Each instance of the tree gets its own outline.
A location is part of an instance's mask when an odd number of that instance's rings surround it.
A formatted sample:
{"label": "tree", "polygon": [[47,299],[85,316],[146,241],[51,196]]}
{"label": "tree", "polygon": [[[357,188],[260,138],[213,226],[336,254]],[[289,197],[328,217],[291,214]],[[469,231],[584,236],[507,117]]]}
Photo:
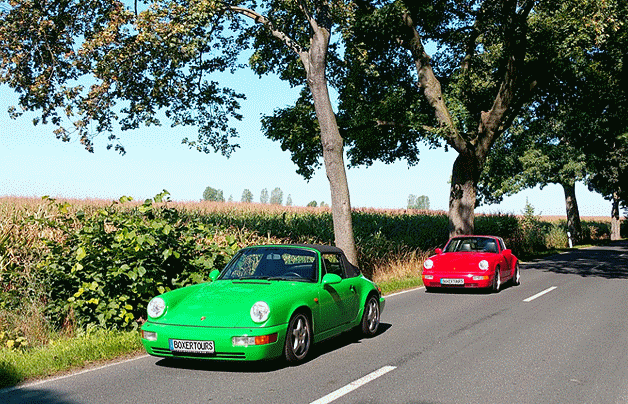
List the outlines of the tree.
{"label": "tree", "polygon": [[203,195],[203,200],[208,201],[224,202],[225,201],[222,190],[215,189],[209,186],[204,190]]}
{"label": "tree", "polygon": [[241,202],[246,203],[252,203],[254,198],[252,192],[248,189],[244,189],[243,194],[242,192]]}
{"label": "tree", "polygon": [[276,187],[271,191],[270,202],[272,204],[277,205],[281,205],[283,202],[283,192],[280,188]]}
{"label": "tree", "polygon": [[307,205],[307,207],[317,207],[318,203],[317,205],[317,201],[314,200],[310,202]]}
{"label": "tree", "polygon": [[[328,90],[327,62],[339,60],[341,45],[331,43],[333,33],[350,20],[352,1],[306,1],[270,0],[266,1],[244,0],[228,3],[221,1],[202,2],[159,0],[148,5],[135,2],[135,10],[126,10],[122,2],[76,1],[51,0],[44,8],[38,3],[19,2],[0,12],[0,83],[8,84],[20,94],[19,106],[30,111],[41,110],[41,121],[58,125],[56,136],[68,141],[75,131],[88,150],[92,151],[94,133],[109,133],[110,146],[125,152],[117,136],[117,123],[123,130],[162,123],[155,116],[162,109],[174,125],[195,125],[199,127],[198,140],[183,139],[190,146],[205,152],[216,150],[228,155],[238,146],[230,142],[237,132],[229,125],[230,119],[240,119],[238,101],[244,96],[207,79],[208,74],[239,68],[238,54],[249,46],[256,48],[248,64],[259,74],[277,73],[292,85],[304,85],[312,99],[319,129],[318,137],[331,192],[335,242],[345,253],[351,263],[358,265],[353,232],[349,193],[343,157],[343,145]],[[74,131],[62,125],[62,114],[74,119]],[[343,35],[333,35],[334,41],[343,41]]]}
{"label": "tree", "polygon": [[621,239],[619,210],[620,206],[628,207],[628,75],[626,68],[628,61],[628,28],[619,22],[628,19],[628,3],[619,1],[603,2],[602,12],[598,14],[596,30],[602,34],[595,37],[596,50],[583,55],[582,64],[586,69],[579,86],[584,95],[577,100],[580,113],[572,121],[573,127],[581,129],[573,132],[577,144],[586,151],[589,176],[587,180],[589,188],[598,192],[612,202],[611,215],[611,240]]}
{"label": "tree", "polygon": [[293,202],[290,194],[288,194],[286,202],[286,206],[292,206],[293,204]]}
{"label": "tree", "polygon": [[[354,32],[356,47],[347,49],[350,73],[341,95],[340,120],[346,132],[345,137],[353,149],[349,152],[352,164],[369,164],[375,160],[390,161],[405,157],[410,165],[418,161],[416,145],[419,140],[433,145],[443,144],[459,153],[452,170],[449,209],[450,235],[473,233],[478,183],[492,147],[519,116],[546,104],[551,92],[562,91],[560,75],[577,52],[595,52],[596,46],[590,37],[603,37],[605,33],[599,30],[601,23],[620,20],[608,4],[620,4],[614,0],[607,3],[591,0],[533,1],[500,0],[496,1],[424,2],[390,0],[381,2],[358,1],[360,7]],[[405,72],[414,68],[418,92],[414,92]],[[438,50],[432,58],[428,55],[424,45],[429,42],[436,44]],[[375,138],[385,147],[377,148]]]}
{"label": "tree", "polygon": [[[490,148],[530,100],[539,79],[543,57],[539,58],[528,34],[532,19],[531,12],[535,8],[534,17],[552,2],[503,0],[491,1],[448,1],[422,2],[397,0],[379,1],[356,1],[357,8],[347,33],[346,54],[340,94],[339,117],[343,136],[350,146],[348,153],[351,165],[370,164],[376,160],[390,162],[403,157],[411,164],[418,162],[418,144],[424,140],[435,146],[443,143],[459,153],[452,171],[449,211],[450,231],[451,235],[473,233],[477,183]],[[296,110],[305,110],[307,100],[302,97],[294,108],[277,112],[274,118],[293,117]],[[295,162],[305,164],[313,160],[306,155],[315,151],[298,149],[292,151]],[[425,41],[434,42],[443,50],[433,59],[426,53]],[[301,136],[300,130],[283,134],[284,148],[294,144],[294,135]],[[274,125],[279,130],[290,126]]]}
{"label": "tree", "polygon": [[330,1],[326,0],[302,1],[280,1],[262,2],[260,10],[267,10],[266,16],[254,10],[256,2],[250,1],[251,8],[228,6],[229,10],[252,19],[257,25],[251,30],[255,39],[256,51],[250,61],[254,70],[259,74],[276,71],[293,85],[306,85],[308,92],[304,91],[304,96],[311,96],[318,126],[324,164],[331,191],[335,244],[344,250],[348,260],[354,265],[358,264],[353,229],[349,192],[344,162],[344,145],[333,109],[328,89],[327,68],[328,60],[339,59],[338,44],[330,46],[333,30],[342,28],[341,24],[350,18],[352,5],[350,1]]}
{"label": "tree", "polygon": [[10,108],[11,117],[16,117],[27,111],[41,111],[34,123],[54,124],[56,137],[66,142],[76,137],[89,151],[93,151],[93,139],[99,134],[108,134],[109,145],[122,153],[125,149],[116,133],[146,125],[162,125],[155,112],[163,110],[173,126],[193,125],[199,128],[198,140],[184,139],[184,143],[203,152],[216,151],[228,155],[238,146],[229,142],[236,134],[228,120],[241,118],[237,111],[243,96],[206,78],[212,73],[224,71],[236,65],[239,49],[230,32],[216,22],[217,13],[202,3],[191,3],[186,6],[172,4],[168,1],[156,2],[148,6],[136,2],[134,10],[127,9],[121,1],[68,1],[52,0],[45,3],[17,1],[0,10],[0,84],[7,84],[20,94],[17,108]]}
{"label": "tree", "polygon": [[479,202],[500,203],[504,195],[512,195],[526,188],[531,188],[538,185],[541,189],[550,183],[559,184],[563,187],[568,229],[576,242],[581,239],[582,230],[575,189],[575,183],[584,179],[586,174],[586,155],[569,143],[569,133],[564,121],[560,116],[554,117],[547,116],[530,122],[519,122],[508,130],[494,145],[487,159],[478,186]]}
{"label": "tree", "polygon": [[422,195],[417,197],[416,195],[410,194],[408,198],[408,209],[429,210],[430,208],[429,196]]}
{"label": "tree", "polygon": [[260,203],[265,204],[267,204],[269,201],[269,197],[268,190],[265,188],[261,190],[260,197]]}

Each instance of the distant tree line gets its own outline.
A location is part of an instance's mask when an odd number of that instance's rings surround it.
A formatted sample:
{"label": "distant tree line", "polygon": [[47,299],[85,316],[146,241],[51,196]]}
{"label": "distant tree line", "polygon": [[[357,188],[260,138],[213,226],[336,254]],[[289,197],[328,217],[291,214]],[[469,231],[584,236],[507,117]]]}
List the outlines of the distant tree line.
{"label": "distant tree line", "polygon": [[429,197],[424,195],[418,196],[411,194],[408,197],[408,206],[407,204],[408,209],[429,210],[430,208],[430,204]]}
{"label": "distant tree line", "polygon": [[[283,204],[284,193],[278,186],[272,190],[270,194],[266,188],[262,189],[260,193],[260,198],[259,202],[263,204],[279,205]],[[203,191],[203,196],[202,200],[206,201],[225,202],[222,190],[215,189],[209,186]],[[250,189],[244,189],[240,201],[243,203],[254,203],[254,195]],[[285,206],[292,206],[293,202],[290,194],[288,194],[286,199]],[[229,196],[229,202],[233,202],[233,196]],[[325,202],[321,202],[321,206],[324,206]],[[314,206],[316,206],[316,202],[314,202]]]}

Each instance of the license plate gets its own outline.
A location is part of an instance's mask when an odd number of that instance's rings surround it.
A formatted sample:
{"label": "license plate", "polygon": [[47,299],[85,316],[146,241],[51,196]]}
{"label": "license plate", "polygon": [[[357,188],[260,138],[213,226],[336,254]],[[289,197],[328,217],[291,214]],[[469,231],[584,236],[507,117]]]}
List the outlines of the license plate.
{"label": "license plate", "polygon": [[462,278],[444,278],[442,279],[441,280],[441,284],[446,285],[464,285],[464,279]]}
{"label": "license plate", "polygon": [[188,340],[170,339],[169,344],[170,350],[174,352],[191,353],[209,354],[213,354],[215,351],[214,341],[200,341]]}

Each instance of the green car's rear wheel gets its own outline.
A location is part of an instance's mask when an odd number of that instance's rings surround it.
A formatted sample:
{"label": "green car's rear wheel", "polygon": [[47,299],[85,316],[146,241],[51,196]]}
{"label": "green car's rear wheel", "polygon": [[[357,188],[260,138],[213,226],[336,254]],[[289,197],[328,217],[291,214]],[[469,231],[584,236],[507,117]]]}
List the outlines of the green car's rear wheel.
{"label": "green car's rear wheel", "polygon": [[298,362],[303,360],[309,352],[312,340],[312,331],[309,319],[304,313],[299,312],[293,315],[288,326],[284,351],[286,360],[289,362]]}

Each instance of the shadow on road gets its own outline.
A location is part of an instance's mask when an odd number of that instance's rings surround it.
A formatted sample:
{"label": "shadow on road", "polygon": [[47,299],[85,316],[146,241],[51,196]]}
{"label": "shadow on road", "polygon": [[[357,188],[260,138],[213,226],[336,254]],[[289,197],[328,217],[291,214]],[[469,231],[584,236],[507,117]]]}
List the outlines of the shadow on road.
{"label": "shadow on road", "polygon": [[609,279],[628,279],[628,241],[624,240],[622,241],[612,242],[607,245],[577,250],[572,250],[565,253],[547,257],[541,260],[533,261],[527,264],[525,268],[532,268],[544,271],[563,274],[573,274],[585,277],[599,277]]}
{"label": "shadow on road", "polygon": [[44,404],[77,404],[78,402],[68,399],[58,393],[51,390],[32,388],[26,389],[12,388],[10,389],[0,390],[0,402],[4,404],[26,404],[24,403],[34,404],[39,403]]}
{"label": "shadow on road", "polygon": [[[214,360],[165,358],[158,361],[155,365],[168,368],[207,371],[233,372],[238,373],[263,373],[275,371],[290,367],[283,358],[265,361],[250,362],[238,361]],[[352,344],[359,344],[364,338],[355,332],[348,332],[314,345],[304,363],[311,361],[321,356],[332,353],[337,350]],[[378,332],[373,338],[377,338],[391,328],[392,324],[381,323]]]}

